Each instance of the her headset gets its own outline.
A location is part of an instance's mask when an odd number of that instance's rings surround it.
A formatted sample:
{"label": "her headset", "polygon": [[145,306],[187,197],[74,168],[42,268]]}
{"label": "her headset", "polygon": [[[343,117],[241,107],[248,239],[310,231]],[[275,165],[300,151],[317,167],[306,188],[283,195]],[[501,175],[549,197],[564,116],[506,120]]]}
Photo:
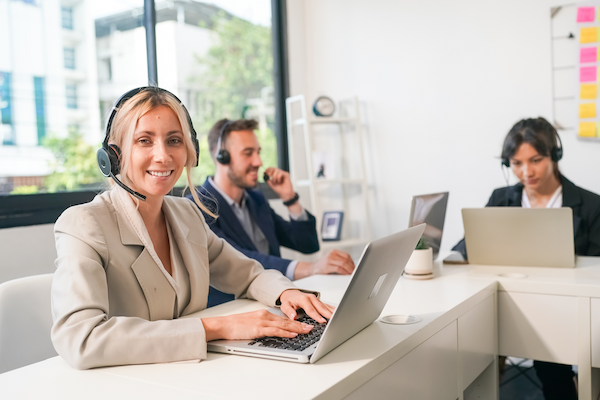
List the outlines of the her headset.
{"label": "her headset", "polygon": [[[217,146],[218,151],[216,157],[217,162],[223,165],[230,164],[231,158],[229,151],[222,147],[222,139],[224,135],[226,129],[233,121],[226,119],[223,125],[220,130]],[[223,143],[224,145],[224,140]]]}
{"label": "her headset", "polygon": [[[555,143],[550,152],[550,157],[553,162],[557,162],[561,160],[563,156],[563,147],[561,139],[557,131],[553,128],[553,135],[557,138],[559,145],[558,147]],[[533,122],[530,122],[536,120],[522,120],[524,128],[528,128],[532,129]],[[507,158],[501,158],[501,165],[506,167],[510,167],[510,160]]]}
{"label": "her headset", "polygon": [[[553,162],[557,162],[561,160],[563,156],[563,147],[562,142],[559,135],[557,131],[553,127],[552,134],[558,139],[559,146],[557,146],[555,140],[553,148],[550,151],[550,157]],[[501,158],[501,166],[506,184],[507,188],[509,185],[509,176],[510,160],[507,158]],[[533,129],[537,121],[534,119],[528,119],[526,120],[522,120],[517,124],[515,126],[522,124],[524,129]],[[506,193],[507,198],[506,201],[508,205],[508,190]]]}
{"label": "her headset", "polygon": [[115,103],[112,108],[111,113],[107,121],[105,136],[102,146],[97,152],[97,163],[102,174],[106,177],[111,177],[118,185],[138,199],[145,201],[147,197],[128,187],[120,180],[116,177],[120,172],[120,167],[121,151],[117,145],[107,143],[109,142],[111,127],[114,119],[119,109],[125,102],[144,90],[152,90],[170,95],[182,106],[185,111],[190,129],[196,153],[196,166],[198,165],[199,153],[199,143],[189,113],[181,101],[172,93],[164,89],[151,86],[146,86],[133,89],[122,95]]}

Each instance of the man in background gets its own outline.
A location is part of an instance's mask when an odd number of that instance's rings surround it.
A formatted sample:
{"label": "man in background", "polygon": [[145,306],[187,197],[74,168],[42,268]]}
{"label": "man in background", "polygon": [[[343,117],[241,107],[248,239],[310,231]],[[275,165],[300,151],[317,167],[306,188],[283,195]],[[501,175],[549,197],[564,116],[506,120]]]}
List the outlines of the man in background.
{"label": "man in background", "polygon": [[[272,167],[268,168],[264,171],[268,178],[267,183],[280,197],[289,211],[290,221],[286,221],[274,212],[261,192],[257,190],[259,169],[262,165],[260,154],[261,148],[254,131],[258,125],[255,120],[240,120],[232,121],[224,119],[217,122],[211,129],[208,136],[209,150],[216,166],[215,176],[207,178],[201,191],[216,199],[218,206],[216,220],[208,215],[203,214],[211,229],[245,255],[258,261],[267,269],[277,269],[291,280],[299,279],[316,274],[351,274],[354,268],[354,264],[349,254],[335,249],[314,263],[281,259],[280,245],[307,254],[318,252],[319,246],[315,218],[300,205],[298,195],[294,190],[288,172]],[[208,307],[235,299],[233,295],[223,293],[211,287],[209,292]]]}

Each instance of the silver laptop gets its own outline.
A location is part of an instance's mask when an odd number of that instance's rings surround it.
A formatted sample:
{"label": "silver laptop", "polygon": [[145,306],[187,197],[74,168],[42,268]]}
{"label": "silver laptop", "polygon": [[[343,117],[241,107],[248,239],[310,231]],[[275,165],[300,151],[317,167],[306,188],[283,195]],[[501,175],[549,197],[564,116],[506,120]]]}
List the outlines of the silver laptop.
{"label": "silver laptop", "polygon": [[415,226],[423,223],[427,224],[423,237],[427,244],[432,248],[434,260],[437,256],[440,248],[448,200],[449,195],[448,191],[439,193],[413,196],[412,199],[409,220],[409,227]]}
{"label": "silver laptop", "polygon": [[365,248],[342,299],[327,324],[311,323],[315,326],[309,334],[301,334],[292,339],[270,337],[253,340],[219,340],[208,342],[208,351],[281,360],[302,363],[314,363],[328,353],[365,328],[378,318],[403,271],[405,266],[425,228],[423,224],[369,243]]}
{"label": "silver laptop", "polygon": [[572,209],[567,207],[558,208],[485,207],[487,208],[463,209],[462,213],[469,264],[515,266],[524,266],[570,268],[575,267],[574,242],[572,216]]}

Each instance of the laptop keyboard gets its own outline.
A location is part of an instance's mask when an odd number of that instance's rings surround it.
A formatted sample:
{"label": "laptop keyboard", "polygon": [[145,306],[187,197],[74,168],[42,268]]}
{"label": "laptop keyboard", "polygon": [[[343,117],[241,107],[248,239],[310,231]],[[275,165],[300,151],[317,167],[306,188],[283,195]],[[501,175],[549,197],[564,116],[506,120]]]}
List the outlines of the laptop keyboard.
{"label": "laptop keyboard", "polygon": [[289,350],[302,351],[319,341],[327,323],[319,323],[307,316],[302,317],[297,319],[297,321],[315,326],[308,334],[299,334],[293,338],[269,337],[258,338],[247,344],[250,346],[266,347]]}

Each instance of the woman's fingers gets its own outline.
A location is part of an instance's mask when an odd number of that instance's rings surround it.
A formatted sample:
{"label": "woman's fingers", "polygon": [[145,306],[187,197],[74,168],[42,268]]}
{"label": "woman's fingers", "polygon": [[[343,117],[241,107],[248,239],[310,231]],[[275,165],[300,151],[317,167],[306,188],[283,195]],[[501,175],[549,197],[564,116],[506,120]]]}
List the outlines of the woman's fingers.
{"label": "woman's fingers", "polygon": [[293,306],[290,302],[287,302],[282,304],[280,308],[283,313],[287,315],[290,320],[295,320],[297,315],[296,309]]}

